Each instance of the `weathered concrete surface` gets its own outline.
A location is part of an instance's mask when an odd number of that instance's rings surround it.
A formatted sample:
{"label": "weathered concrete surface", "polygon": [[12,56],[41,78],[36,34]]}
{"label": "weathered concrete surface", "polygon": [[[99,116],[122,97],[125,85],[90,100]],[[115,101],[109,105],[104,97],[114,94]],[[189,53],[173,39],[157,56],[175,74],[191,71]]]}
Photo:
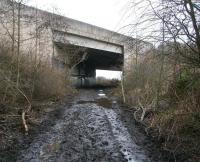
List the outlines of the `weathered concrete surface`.
{"label": "weathered concrete surface", "polygon": [[[40,39],[44,39],[44,37],[48,37],[52,39],[50,43],[50,40],[46,42],[52,49],[50,54],[53,54],[53,49],[51,42],[57,42],[68,44],[72,44],[80,46],[84,46],[90,48],[103,50],[127,55],[133,52],[134,46],[136,40],[133,38],[105,29],[89,24],[79,21],[45,11],[40,10],[29,6],[22,5],[21,8],[22,37],[26,39],[25,41],[30,45],[30,40],[28,39],[33,37],[37,28],[41,32],[41,31],[50,30],[48,34],[42,35]],[[12,8],[12,4],[10,0],[1,0],[0,4],[2,8],[9,12],[2,13],[2,18],[8,19],[6,22],[12,22],[12,14],[11,10]],[[15,4],[15,15],[17,19],[17,4]],[[11,34],[11,29],[12,24],[9,26],[7,23],[3,25],[8,25],[8,28]],[[151,46],[151,44],[146,42],[142,42],[147,46]],[[47,55],[51,51],[47,51]],[[0,27],[5,30],[2,26]],[[43,33],[38,33],[39,35]]]}
{"label": "weathered concrete surface", "polygon": [[[116,101],[111,99],[107,99],[106,95],[102,91],[88,90],[81,90],[79,94],[75,99],[71,107],[65,107],[64,111],[59,119],[55,120],[55,124],[46,131],[42,133],[30,144],[28,148],[20,152],[17,158],[17,162],[127,162],[164,162],[159,157],[160,155],[158,151],[152,152],[153,148],[150,141],[139,130],[135,124],[132,129],[134,132],[133,136],[130,134],[127,127],[130,123],[124,123],[121,118],[121,111]],[[148,143],[148,149],[143,145]],[[152,157],[155,155],[156,159]]]}
{"label": "weathered concrete surface", "polygon": [[[85,66],[83,67],[84,75],[77,73],[78,78],[84,79],[85,78],[92,81],[95,77],[95,75],[91,76],[88,76],[89,68],[94,71],[95,69],[112,70],[117,70],[121,71],[123,68],[123,63],[125,59],[125,65],[127,65],[128,58],[130,55],[134,55],[136,41],[134,38],[130,37],[108,30],[89,24],[75,20],[62,16],[52,13],[44,11],[31,7],[24,5],[20,5],[20,15],[21,25],[20,29],[21,42],[20,40],[21,46],[20,51],[27,53],[32,57],[31,54],[38,59],[53,64],[61,64],[58,66],[62,67],[67,66],[66,61],[61,59],[61,55],[69,55],[69,53],[61,48],[67,46],[73,46],[86,48],[89,56],[84,62]],[[0,35],[6,39],[11,41],[12,31],[13,27],[12,20],[12,4],[10,0],[0,0],[0,6],[5,12],[3,11],[0,16],[0,18],[4,22],[0,24]],[[18,4],[16,2],[14,5],[15,19],[15,27],[17,27]],[[151,44],[140,40],[140,44],[142,43],[145,49],[151,47]],[[16,41],[19,33],[15,29],[15,37]],[[79,71],[80,71],[80,68],[76,67]]]}
{"label": "weathered concrete surface", "polygon": [[[47,45],[52,48],[51,55],[56,54],[56,51],[53,51],[52,42],[57,42],[65,44],[70,44],[89,48],[96,49],[118,53],[122,54],[127,53],[129,48],[134,41],[134,39],[130,37],[125,36],[115,32],[111,31],[92,25],[82,22],[48,12],[44,11],[31,7],[26,6],[21,4],[21,24],[22,38],[28,39],[24,41],[30,42],[29,38],[33,37],[36,31],[37,30],[41,31],[50,30],[51,33],[43,35],[38,39],[44,39],[44,37],[48,37],[52,40],[46,41]],[[7,22],[10,22],[10,25],[6,24],[11,34],[12,27],[12,14],[11,10],[12,8],[12,4],[10,0],[2,0],[0,4],[7,12],[1,17],[7,19]],[[15,3],[15,15],[17,21],[17,9],[18,5]],[[5,30],[5,28],[1,26],[1,28]],[[47,51],[48,53],[45,53],[46,55],[51,51]],[[37,33],[38,35],[43,34],[41,33]],[[30,43],[27,44],[30,45]]]}
{"label": "weathered concrete surface", "polygon": [[[98,39],[100,38],[94,38],[94,35],[88,36],[87,35],[86,37],[87,33],[82,33],[77,34],[77,30],[74,30],[73,33],[68,32],[70,31],[63,32],[65,31],[59,31],[53,30],[53,41],[59,43],[76,45],[79,46],[84,47],[101,50],[107,51],[115,53],[123,54],[123,48],[124,48],[122,43],[120,44],[114,44],[111,38],[110,40],[108,39],[104,38]],[[99,31],[99,33],[94,33],[97,34],[102,35],[102,32],[104,31]],[[66,31],[68,29],[67,27]],[[95,27],[94,30],[96,29]],[[110,37],[112,38],[111,35]],[[80,27],[82,27],[81,25]]]}

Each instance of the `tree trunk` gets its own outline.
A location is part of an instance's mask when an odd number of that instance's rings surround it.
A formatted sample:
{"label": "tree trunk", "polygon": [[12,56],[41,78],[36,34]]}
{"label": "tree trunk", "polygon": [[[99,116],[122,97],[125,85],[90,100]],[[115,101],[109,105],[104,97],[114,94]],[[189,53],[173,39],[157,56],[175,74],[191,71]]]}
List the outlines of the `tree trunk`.
{"label": "tree trunk", "polygon": [[13,22],[12,27],[12,56],[14,56],[14,52],[15,42],[15,7],[14,0],[12,0],[12,22],[13,20],[12,24]]}
{"label": "tree trunk", "polygon": [[17,23],[18,27],[18,35],[17,50],[17,84],[16,85],[18,89],[19,85],[19,83],[20,71],[19,67],[20,69],[20,57],[19,59],[20,55],[20,31],[21,29],[20,24],[21,26],[20,21],[21,21],[20,18],[21,14],[20,16],[21,8],[21,2],[19,2],[18,5],[18,25]]}
{"label": "tree trunk", "polygon": [[[185,7],[191,18],[193,26],[196,36],[196,43],[198,50],[199,60],[200,62],[200,36],[199,29],[197,25],[197,21],[195,15],[194,7],[192,2],[191,0],[187,0],[187,1],[185,0],[185,6]],[[190,10],[190,11],[188,10],[187,5],[188,4],[189,4]]]}

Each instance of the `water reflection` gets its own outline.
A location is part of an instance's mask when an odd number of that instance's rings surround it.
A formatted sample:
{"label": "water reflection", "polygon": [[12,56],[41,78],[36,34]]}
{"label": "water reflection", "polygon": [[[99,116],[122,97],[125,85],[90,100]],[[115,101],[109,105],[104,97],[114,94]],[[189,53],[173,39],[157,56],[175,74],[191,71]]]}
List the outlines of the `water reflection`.
{"label": "water reflection", "polygon": [[104,90],[99,90],[98,95],[98,96],[102,97],[106,97],[106,94],[102,91]]}

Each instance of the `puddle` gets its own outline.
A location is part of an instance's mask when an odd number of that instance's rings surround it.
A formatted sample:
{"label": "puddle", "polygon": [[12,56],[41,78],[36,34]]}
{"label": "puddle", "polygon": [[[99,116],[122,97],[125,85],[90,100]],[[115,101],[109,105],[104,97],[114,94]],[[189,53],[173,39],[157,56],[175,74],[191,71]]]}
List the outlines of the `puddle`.
{"label": "puddle", "polygon": [[104,90],[99,90],[98,95],[100,97],[106,97],[106,94],[102,91]]}
{"label": "puddle", "polygon": [[99,90],[98,96],[100,96],[95,100],[98,102],[96,102],[98,106],[101,106],[105,108],[116,108],[117,106],[117,101],[115,100],[113,100],[107,97],[105,93],[104,94],[103,90]]}
{"label": "puddle", "polygon": [[100,94],[102,93],[98,94],[98,96],[103,97],[107,96],[104,94]]}

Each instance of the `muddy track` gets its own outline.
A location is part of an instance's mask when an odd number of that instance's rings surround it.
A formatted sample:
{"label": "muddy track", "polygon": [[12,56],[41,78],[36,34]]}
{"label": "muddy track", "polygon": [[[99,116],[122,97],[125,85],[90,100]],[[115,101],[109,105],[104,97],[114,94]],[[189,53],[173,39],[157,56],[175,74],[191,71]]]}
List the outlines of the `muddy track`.
{"label": "muddy track", "polygon": [[[160,158],[156,157],[159,153],[154,149],[153,149],[151,141],[147,139],[145,135],[135,126],[128,123],[130,117],[124,115],[116,101],[112,99],[108,99],[103,93],[102,91],[92,90],[81,90],[78,96],[74,100],[71,106],[64,107],[61,115],[55,120],[51,127],[41,133],[30,143],[29,147],[19,152],[17,159],[17,162],[127,162],[163,162]],[[129,125],[134,128],[129,129]],[[152,149],[154,153],[151,152]],[[156,155],[152,156],[152,154]]]}

